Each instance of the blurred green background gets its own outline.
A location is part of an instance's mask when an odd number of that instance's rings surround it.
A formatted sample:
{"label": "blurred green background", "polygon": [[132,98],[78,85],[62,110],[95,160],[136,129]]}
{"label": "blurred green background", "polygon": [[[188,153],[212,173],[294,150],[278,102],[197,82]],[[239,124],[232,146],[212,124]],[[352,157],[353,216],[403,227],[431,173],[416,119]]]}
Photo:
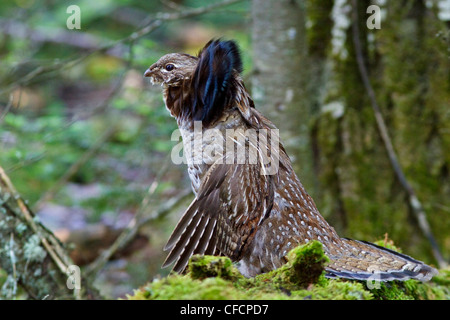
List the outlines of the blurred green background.
{"label": "blurred green background", "polygon": [[[74,244],[73,257],[77,264],[85,265],[93,261],[101,250],[107,248],[140,209],[151,185],[157,187],[143,210],[149,215],[190,186],[184,166],[172,165],[168,156],[176,142],[169,140],[177,126],[164,107],[160,87],[151,87],[143,75],[144,71],[161,56],[170,52],[197,53],[210,38],[219,37],[236,40],[240,45],[244,62],[244,78],[251,90],[254,55],[252,37],[251,1],[241,1],[200,15],[165,22],[153,31],[133,41],[121,41],[158,17],[161,12],[178,13],[220,2],[199,0],[99,0],[95,1],[25,0],[0,1],[0,163],[19,191],[45,224],[64,240]],[[435,264],[429,245],[420,234],[404,195],[394,177],[374,127],[374,119],[357,71],[353,52],[347,41],[340,45],[348,49],[345,54],[334,52],[332,46],[344,34],[350,35],[349,24],[337,27],[332,20],[333,6],[340,2],[342,16],[348,13],[345,1],[304,1],[309,9],[306,24],[310,56],[325,56],[333,64],[334,76],[326,78],[327,94],[308,126],[317,152],[314,164],[315,183],[305,184],[323,215],[333,224],[342,236],[374,241],[384,237],[385,232],[407,253]],[[367,37],[366,47],[375,87],[408,177],[412,179],[430,219],[430,223],[446,259],[450,245],[450,165],[450,85],[448,20],[437,17],[438,1],[419,1],[427,9],[419,44],[414,41],[410,16],[399,14],[414,7],[411,1],[383,1],[389,15],[395,17],[386,22],[378,34]],[[186,199],[168,215],[144,225],[132,246],[115,256],[98,277],[98,286],[106,297],[119,297],[157,276],[165,276],[169,270],[159,268],[166,254],[161,250],[179,216],[188,205],[190,199]],[[81,30],[66,28],[67,7],[74,4],[81,8]],[[423,108],[419,109],[413,105],[419,99]]]}
{"label": "blurred green background", "polygon": [[[84,248],[75,253],[75,261],[81,265],[91,262],[101,249],[106,248],[131,219],[164,165],[171,159],[167,157],[175,143],[169,140],[177,126],[164,107],[160,87],[152,87],[143,76],[144,71],[162,55],[171,52],[184,52],[196,54],[210,38],[221,36],[238,40],[243,52],[246,69],[250,69],[248,26],[248,1],[190,18],[168,22],[132,44],[119,44],[104,52],[96,52],[76,64],[66,66],[81,56],[99,47],[113,44],[143,26],[159,12],[175,12],[205,6],[213,1],[143,1],[133,0],[59,1],[9,0],[0,2],[0,165],[4,168],[19,191],[48,227],[64,239],[75,234],[77,245]],[[159,270],[165,255],[162,248],[178,216],[190,202],[185,200],[170,218],[148,225],[139,233],[145,236],[137,245],[139,250],[127,252],[109,264],[98,280],[102,293],[111,297],[121,296],[150,280],[157,274],[167,274],[169,269]],[[150,213],[179,192],[190,187],[184,166],[171,165],[158,180],[158,185],[146,211]],[[72,15],[66,12],[67,6],[77,4],[81,10],[81,29],[68,30],[66,20]],[[15,84],[40,67],[46,70],[26,83]],[[82,240],[76,233],[90,228],[95,235],[81,233]],[[67,174],[72,165],[79,166]]]}

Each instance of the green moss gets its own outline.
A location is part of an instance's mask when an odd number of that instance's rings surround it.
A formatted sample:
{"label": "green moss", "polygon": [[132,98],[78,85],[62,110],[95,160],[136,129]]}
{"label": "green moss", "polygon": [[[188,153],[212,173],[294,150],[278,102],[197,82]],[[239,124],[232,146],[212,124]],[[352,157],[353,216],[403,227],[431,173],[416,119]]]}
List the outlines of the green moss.
{"label": "green moss", "polygon": [[338,280],[327,280],[324,275],[324,268],[329,259],[324,254],[321,242],[314,241],[305,245],[297,247],[288,254],[288,262],[280,268],[271,272],[259,275],[253,278],[244,278],[227,257],[195,256],[191,258],[187,275],[171,275],[163,279],[155,280],[130,295],[128,299],[138,300],[143,299],[254,299],[274,299],[278,300],[293,299],[371,299],[372,295],[361,283]]}
{"label": "green moss", "polygon": [[325,266],[329,261],[328,257],[324,253],[323,248],[321,243],[317,241],[313,241],[306,245],[297,247],[290,252],[288,256],[287,273],[289,276],[289,281],[300,286],[306,286],[310,284],[317,283],[324,271]]}
{"label": "green moss", "polygon": [[326,57],[328,48],[331,38],[331,31],[333,24],[331,17],[331,13],[333,6],[333,1],[331,0],[320,1],[316,0],[308,0],[306,3],[306,8],[308,12],[308,18],[309,26],[307,32],[309,47],[308,49],[310,56],[318,57],[322,58]]}
{"label": "green moss", "polygon": [[[372,293],[375,299],[380,300],[412,300],[415,298],[407,293],[410,291],[406,289],[409,287],[403,283],[393,282],[389,282],[387,283],[380,283],[379,289],[371,289]],[[412,288],[413,284],[411,287]]]}
{"label": "green moss", "polygon": [[[243,277],[229,259],[225,257],[201,256],[193,256],[190,261],[188,271],[185,275],[172,274],[165,278],[155,280],[139,289],[126,298],[133,300],[161,299],[166,300],[175,299],[208,300],[238,299],[245,300],[285,300],[289,299],[298,300],[306,299],[319,300],[423,300],[450,299],[450,270],[441,270],[440,274],[427,283],[411,280],[403,282],[394,282],[382,283],[378,289],[368,289],[366,282],[341,279],[326,279],[324,269],[328,259],[324,254],[321,242],[314,241],[293,249],[287,256],[288,260],[286,264],[276,270],[250,278]],[[391,242],[384,240],[378,243],[397,250]]]}
{"label": "green moss", "polygon": [[179,275],[172,275],[164,279],[156,281],[154,281],[147,286],[135,292],[135,295],[128,298],[133,300],[150,299],[154,300],[161,299],[167,300],[176,299],[199,300],[208,300],[212,299],[216,300],[229,299],[238,299],[242,298],[243,294],[236,290],[227,280],[217,277],[207,278],[203,280],[192,279],[190,275],[181,276]]}
{"label": "green moss", "polygon": [[402,253],[402,251],[399,247],[395,246],[393,240],[392,240],[388,238],[388,234],[385,234],[385,238],[382,240],[375,241],[374,244],[384,247],[388,249],[393,250],[397,252]]}
{"label": "green moss", "polygon": [[[437,276],[436,276],[429,282],[424,283],[416,280],[396,281],[380,283],[379,288],[371,289],[370,291],[376,300],[448,300],[450,296],[450,270],[442,269]],[[395,246],[393,241],[389,239],[386,234],[384,239],[374,242],[376,244],[401,253],[402,251],[399,247]],[[367,283],[363,283],[367,287]]]}
{"label": "green moss", "polygon": [[380,288],[371,290],[371,292],[376,300],[446,300],[450,299],[450,288],[448,284],[444,285],[439,283],[440,279],[445,278],[444,282],[450,280],[448,272],[446,275],[433,278],[430,282],[425,283],[415,280],[408,280],[403,282],[397,281],[382,283],[380,284]]}
{"label": "green moss", "polygon": [[189,265],[190,276],[194,279],[200,279],[200,280],[211,277],[219,277],[228,280],[234,280],[243,276],[232,265],[231,260],[227,257],[220,257],[208,256],[194,255],[191,259]]}
{"label": "green moss", "polygon": [[317,241],[313,241],[305,245],[299,246],[290,251],[287,256],[288,262],[283,266],[276,270],[261,276],[264,279],[271,279],[273,282],[282,284],[285,287],[289,289],[296,288],[305,288],[312,284],[318,283],[323,276],[325,265],[330,261],[323,251],[322,244]]}
{"label": "green moss", "polygon": [[[304,291],[309,291],[311,299],[318,300],[369,300],[374,299],[372,295],[369,291],[365,289],[364,285],[358,282],[342,280],[338,280],[324,279],[326,281],[320,286],[315,286],[310,290],[303,290],[303,294],[307,293]],[[294,294],[301,294],[299,292]]]}
{"label": "green moss", "polygon": [[443,269],[439,270],[439,274],[437,275],[433,278],[433,282],[439,285],[446,286],[450,286],[450,268],[446,268],[448,269]]}

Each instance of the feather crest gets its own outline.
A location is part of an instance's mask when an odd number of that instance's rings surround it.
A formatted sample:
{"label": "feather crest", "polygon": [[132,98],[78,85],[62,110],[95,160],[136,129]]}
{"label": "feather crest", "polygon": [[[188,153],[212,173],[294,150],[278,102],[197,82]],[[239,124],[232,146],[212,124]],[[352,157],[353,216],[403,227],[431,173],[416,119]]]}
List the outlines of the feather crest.
{"label": "feather crest", "polygon": [[232,41],[210,40],[199,54],[199,60],[192,81],[192,89],[195,93],[193,98],[192,107],[192,112],[194,121],[202,121],[204,126],[207,126],[216,120],[222,113],[226,106],[234,100],[236,88],[233,82],[235,74],[242,72],[242,62],[237,44]]}

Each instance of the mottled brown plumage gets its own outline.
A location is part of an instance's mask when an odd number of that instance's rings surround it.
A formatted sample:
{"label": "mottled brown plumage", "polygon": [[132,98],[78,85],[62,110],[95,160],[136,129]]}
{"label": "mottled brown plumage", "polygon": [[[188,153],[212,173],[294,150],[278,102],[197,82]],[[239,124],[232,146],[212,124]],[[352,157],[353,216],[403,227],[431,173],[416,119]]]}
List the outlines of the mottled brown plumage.
{"label": "mottled brown plumage", "polygon": [[[240,76],[242,65],[237,46],[233,41],[211,40],[197,57],[176,53],[165,55],[144,73],[154,83],[162,83],[166,107],[176,120],[182,133],[189,174],[196,197],[177,224],[165,248],[170,251],[163,266],[175,263],[174,271],[182,272],[193,254],[217,254],[226,255],[236,262],[242,274],[252,276],[278,268],[284,263],[287,252],[298,245],[313,240],[322,242],[326,253],[331,260],[326,269],[328,277],[341,277],[353,279],[367,279],[377,273],[376,279],[383,280],[430,279],[437,271],[421,262],[402,254],[365,242],[341,238],[320,214],[313,200],[307,193],[293,170],[290,160],[278,138],[275,126],[257,110]],[[245,155],[237,150],[245,150]],[[213,148],[216,153],[209,152]]]}

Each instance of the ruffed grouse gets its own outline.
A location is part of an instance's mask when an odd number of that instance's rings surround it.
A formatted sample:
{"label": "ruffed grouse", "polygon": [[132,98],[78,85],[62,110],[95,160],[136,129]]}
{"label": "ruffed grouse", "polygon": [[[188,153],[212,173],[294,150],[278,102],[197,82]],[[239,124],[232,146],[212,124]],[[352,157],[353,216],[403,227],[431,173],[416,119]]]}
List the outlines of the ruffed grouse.
{"label": "ruffed grouse", "polygon": [[296,246],[312,240],[320,240],[330,261],[326,268],[327,276],[364,280],[376,274],[380,281],[414,279],[429,280],[437,271],[423,263],[405,255],[365,242],[341,238],[321,215],[294,172],[290,160],[278,138],[275,126],[256,109],[240,75],[242,64],[238,48],[234,41],[210,40],[196,57],[181,53],[173,53],[163,56],[144,73],[155,84],[162,84],[165,106],[175,118],[182,134],[184,149],[193,190],[196,196],[176,226],[165,248],[170,251],[163,266],[167,266],[175,262],[174,271],[182,272],[193,254],[218,254],[227,256],[236,262],[241,273],[249,277],[278,268],[284,263],[287,252]]}

